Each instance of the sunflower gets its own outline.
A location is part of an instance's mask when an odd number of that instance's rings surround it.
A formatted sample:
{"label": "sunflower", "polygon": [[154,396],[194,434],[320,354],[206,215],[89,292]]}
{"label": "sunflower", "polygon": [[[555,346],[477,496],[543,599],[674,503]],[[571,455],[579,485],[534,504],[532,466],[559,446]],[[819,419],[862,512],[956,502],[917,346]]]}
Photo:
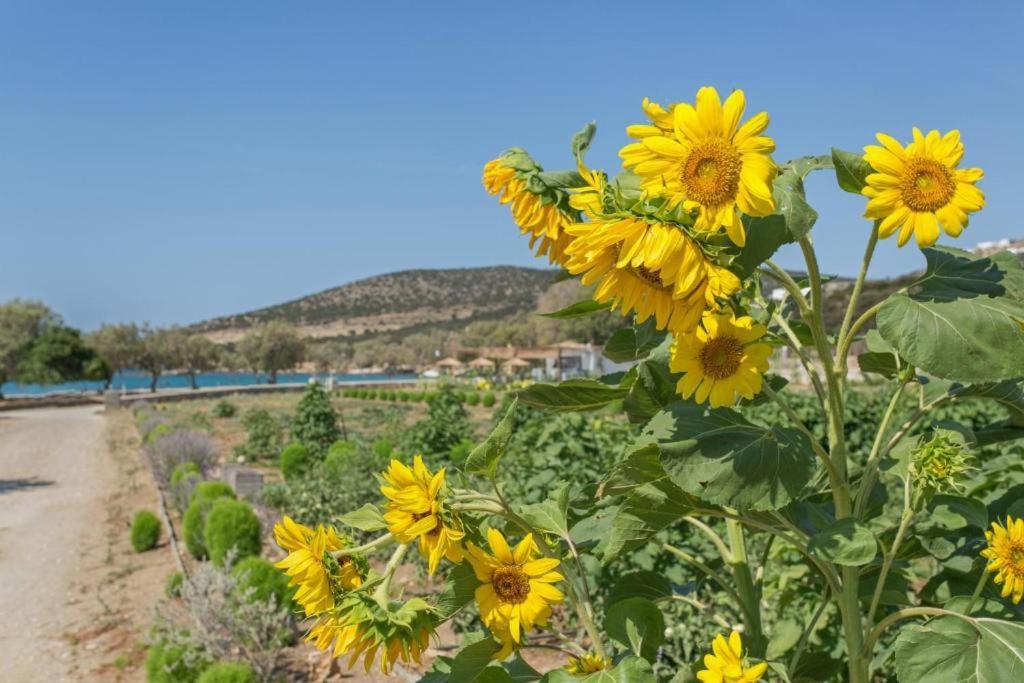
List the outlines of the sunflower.
{"label": "sunflower", "polygon": [[705,669],[697,673],[697,678],[704,683],[754,683],[760,680],[769,666],[764,662],[748,667],[744,666],[741,635],[736,631],[732,631],[728,640],[721,634],[717,635],[712,644],[713,654],[705,655],[704,660]]}
{"label": "sunflower", "polygon": [[531,534],[527,534],[512,550],[499,530],[492,528],[488,530],[487,538],[491,554],[472,544],[467,545],[467,558],[481,584],[474,592],[483,623],[495,633],[506,646],[519,643],[523,633],[535,625],[544,626],[551,614],[551,605],[563,601],[564,595],[551,584],[564,580],[562,575],[555,571],[561,562],[555,558],[538,558],[539,552]]}
{"label": "sunflower", "polygon": [[987,546],[980,554],[989,561],[985,570],[995,572],[994,582],[1002,585],[1001,597],[1010,596],[1013,603],[1018,604],[1024,596],[1024,519],[1015,519],[1011,516],[1007,516],[1005,527],[997,522],[992,522],[992,530],[985,532]]}
{"label": "sunflower", "polygon": [[[538,256],[547,256],[550,263],[561,263],[564,257],[564,250],[569,240],[563,231],[573,219],[560,209],[557,203],[551,196],[532,192],[523,176],[535,170],[539,172],[540,168],[522,150],[513,150],[503,156],[488,162],[484,167],[482,181],[488,193],[498,196],[501,204],[509,204],[513,218],[523,234],[530,234],[530,246]],[[524,171],[516,166],[530,166],[532,171]]]}
{"label": "sunflower", "polygon": [[568,661],[564,669],[572,675],[582,677],[611,668],[612,662],[609,658],[593,653],[588,652],[578,657],[569,656]]}
{"label": "sunflower", "polygon": [[330,609],[335,605],[335,589],[351,590],[363,584],[360,572],[350,557],[346,557],[336,560],[329,554],[345,547],[349,544],[337,534],[335,529],[319,525],[314,529],[296,522],[286,515],[274,528],[275,539],[280,547],[290,554],[274,565],[291,577],[289,585],[298,587],[294,599],[304,607],[307,616],[312,616]]}
{"label": "sunflower", "polygon": [[457,519],[443,510],[442,497],[445,485],[445,472],[443,468],[433,475],[423,462],[422,456],[416,455],[411,468],[396,460],[392,459],[387,471],[381,475],[386,485],[380,486],[381,493],[389,499],[384,516],[388,529],[399,543],[407,543],[417,539],[421,553],[428,559],[428,573],[434,574],[443,556],[456,563],[461,562],[463,558],[461,543],[464,533]]}
{"label": "sunflower", "polygon": [[709,400],[712,408],[731,405],[738,395],[749,399],[761,391],[763,373],[767,371],[771,348],[768,344],[756,342],[765,334],[765,328],[748,317],[735,318],[729,313],[709,313],[704,314],[700,326],[694,331],[677,338],[671,349],[670,370],[684,374],[677,384],[677,392],[685,399],[695,396],[696,403],[703,403]]}
{"label": "sunflower", "polygon": [[581,275],[583,285],[596,284],[594,300],[610,303],[624,314],[634,312],[638,323],[654,316],[657,328],[683,332],[694,329],[706,307],[717,308],[717,299],[728,297],[739,289],[739,280],[732,273],[708,260],[698,244],[677,227],[661,223],[650,223],[640,218],[620,218],[571,225],[568,232],[575,238],[567,250],[566,270],[575,275]]}
{"label": "sunflower", "polygon": [[318,649],[331,652],[333,658],[348,654],[350,658],[347,666],[350,670],[362,656],[365,669],[368,673],[379,651],[379,667],[382,673],[389,673],[397,661],[420,664],[422,652],[428,647],[433,627],[427,603],[417,599],[402,604],[394,603],[382,606],[368,595],[353,595],[340,604],[336,610],[321,616],[305,637]]}
{"label": "sunflower", "polygon": [[935,129],[924,135],[916,126],[913,130],[913,142],[904,147],[893,137],[880,133],[876,136],[882,146],[870,145],[865,147],[864,159],[876,172],[868,175],[862,193],[869,197],[864,216],[879,221],[879,237],[886,238],[898,232],[897,243],[903,247],[914,234],[919,247],[933,246],[939,236],[939,225],[951,237],[958,237],[968,224],[968,214],[982,209],[985,202],[984,195],[975,185],[985,175],[980,168],[957,169],[964,152],[959,131],[953,130],[943,136]]}
{"label": "sunflower", "polygon": [[738,246],[745,245],[745,234],[739,212],[751,216],[766,216],[775,210],[772,183],[778,170],[770,156],[774,149],[774,140],[761,134],[769,124],[768,114],[761,112],[740,126],[745,107],[745,96],[741,90],[733,91],[723,105],[714,87],[703,87],[696,94],[696,108],[687,103],[676,104],[671,109],[672,129],[666,130],[666,118],[669,113],[645,100],[645,109],[654,126],[630,126],[626,132],[639,141],[623,147],[620,154],[625,166],[641,176],[641,185],[648,195],[666,197],[670,208],[682,204],[687,211],[697,211],[696,229],[713,233],[724,227],[730,239]]}

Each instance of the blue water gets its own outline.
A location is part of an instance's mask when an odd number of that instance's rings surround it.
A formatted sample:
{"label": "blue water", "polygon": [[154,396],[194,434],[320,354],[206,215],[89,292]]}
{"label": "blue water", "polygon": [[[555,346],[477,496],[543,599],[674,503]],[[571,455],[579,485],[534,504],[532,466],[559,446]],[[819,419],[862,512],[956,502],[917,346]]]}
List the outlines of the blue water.
{"label": "blue water", "polygon": [[[12,397],[22,395],[41,395],[53,393],[82,393],[97,392],[103,389],[104,383],[96,381],[77,381],[51,385],[25,384],[14,382],[4,383],[0,389],[5,397]],[[236,386],[268,383],[266,375],[249,373],[203,373],[197,375],[198,387]],[[143,373],[129,371],[115,375],[111,388],[118,390],[149,390],[150,377]],[[417,379],[415,374],[333,374],[335,383],[401,380]],[[191,387],[188,375],[164,375],[158,380],[158,389],[179,389]],[[278,384],[293,383],[307,383],[312,376],[323,381],[328,376],[305,373],[280,373],[277,377]]]}

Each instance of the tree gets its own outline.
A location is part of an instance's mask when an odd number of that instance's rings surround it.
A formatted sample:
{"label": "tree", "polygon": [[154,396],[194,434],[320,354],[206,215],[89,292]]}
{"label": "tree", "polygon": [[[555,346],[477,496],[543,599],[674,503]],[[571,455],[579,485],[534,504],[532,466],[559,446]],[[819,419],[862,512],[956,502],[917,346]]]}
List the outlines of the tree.
{"label": "tree", "polygon": [[183,367],[183,350],[186,337],[184,332],[178,328],[152,329],[144,326],[141,336],[141,351],[138,361],[139,367],[151,376],[150,391],[155,393],[159,377],[168,370]]}
{"label": "tree", "polygon": [[51,384],[87,378],[87,369],[96,357],[95,352],[86,345],[79,330],[60,324],[48,325],[32,343],[18,366],[18,376],[21,381],[42,384]]}
{"label": "tree", "polygon": [[220,357],[220,347],[202,334],[193,334],[184,339],[182,351],[182,364],[189,376],[192,390],[198,388],[196,377],[198,373],[209,371],[217,367]]}
{"label": "tree", "polygon": [[329,374],[347,365],[353,355],[352,346],[349,342],[336,339],[317,343],[308,348],[308,357],[314,364],[318,373],[323,374]]}
{"label": "tree", "polygon": [[35,340],[40,336],[47,327],[60,324],[60,317],[42,302],[30,300],[14,299],[0,306],[0,387],[6,381],[17,377],[18,369]]}
{"label": "tree", "polygon": [[262,359],[262,332],[261,328],[255,328],[240,339],[236,345],[235,352],[238,368],[248,370],[257,375],[261,372],[263,366]]}
{"label": "tree", "polygon": [[105,389],[109,387],[112,376],[138,364],[142,351],[142,340],[139,327],[133,323],[123,323],[121,324],[104,324],[97,330],[86,337],[86,343],[93,349],[109,370]]}
{"label": "tree", "polygon": [[292,369],[304,360],[305,350],[305,344],[294,325],[283,321],[274,320],[265,324],[260,331],[260,348],[261,366],[268,374],[270,384],[275,384],[277,380],[277,375],[280,371]]}

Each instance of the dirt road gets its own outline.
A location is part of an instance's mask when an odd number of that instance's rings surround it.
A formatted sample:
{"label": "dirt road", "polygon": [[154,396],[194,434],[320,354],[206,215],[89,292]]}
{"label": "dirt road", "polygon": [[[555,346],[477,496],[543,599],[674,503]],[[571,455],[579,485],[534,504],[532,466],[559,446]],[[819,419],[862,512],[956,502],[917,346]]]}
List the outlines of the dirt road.
{"label": "dirt road", "polygon": [[164,576],[171,564],[166,547],[137,556],[129,549],[127,527],[135,507],[153,507],[156,499],[152,484],[141,467],[127,415],[106,417],[99,406],[0,412],[0,610],[0,658],[3,680],[15,682],[54,681],[131,680],[139,679],[140,641]]}

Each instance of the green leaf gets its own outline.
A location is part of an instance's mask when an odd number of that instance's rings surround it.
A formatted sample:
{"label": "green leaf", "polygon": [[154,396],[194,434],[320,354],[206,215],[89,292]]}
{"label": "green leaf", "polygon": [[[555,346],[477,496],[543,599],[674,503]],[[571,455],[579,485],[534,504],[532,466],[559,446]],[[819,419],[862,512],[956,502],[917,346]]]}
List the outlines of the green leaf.
{"label": "green leaf", "polygon": [[865,161],[861,155],[855,153],[833,148],[832,153],[832,159],[839,187],[845,191],[856,194],[861,194],[861,190],[866,186],[866,176],[874,172],[871,166]]}
{"label": "green leaf", "polygon": [[904,627],[896,641],[896,663],[899,681],[927,681],[931,683],[1004,683],[1020,680],[1024,667],[1024,624],[988,618],[964,619],[949,616],[935,619],[923,625]]}
{"label": "green leaf", "polygon": [[926,272],[916,284],[912,293],[897,293],[887,298],[877,314],[878,329],[883,337],[910,363],[927,373],[943,379],[972,383],[996,382],[1018,377],[1024,365],[1024,270],[1013,254],[1001,253],[985,258],[975,257],[961,250],[944,247],[923,249],[927,262]]}
{"label": "green leaf", "polygon": [[556,319],[569,319],[591,315],[596,312],[609,310],[610,306],[608,302],[602,303],[589,298],[575,303],[567,307],[560,310],[548,313],[540,313],[541,316]]}
{"label": "green leaf", "polygon": [[693,512],[696,502],[692,497],[667,480],[661,480],[639,486],[631,492],[614,517],[603,559],[607,561],[617,556],[622,552],[630,550],[644,544],[657,532]]}
{"label": "green leaf", "polygon": [[641,485],[657,480],[666,478],[667,474],[661,462],[660,451],[655,444],[648,443],[630,450],[608,473],[602,481],[599,487],[599,497],[625,495]]}
{"label": "green leaf", "polygon": [[485,638],[460,650],[451,663],[451,670],[449,676],[449,683],[472,683],[478,679],[491,662],[493,655],[500,649],[500,645],[491,638]]}
{"label": "green leaf", "polygon": [[604,347],[603,352],[606,357],[617,363],[625,363],[643,358],[651,351],[659,346],[666,339],[666,333],[659,331],[653,326],[653,319],[638,326],[626,328],[617,331],[609,338]]}
{"label": "green leaf", "polygon": [[876,374],[889,379],[895,378],[899,371],[897,359],[894,354],[886,352],[869,352],[858,355],[858,365],[862,373]]}
{"label": "green leaf", "polygon": [[548,384],[536,384],[518,392],[518,399],[524,404],[550,412],[570,412],[596,410],[624,398],[629,392],[625,389],[614,387],[589,379],[572,379],[556,385]]}
{"label": "green leaf", "polygon": [[448,619],[474,600],[476,588],[481,584],[468,563],[462,563],[454,566],[449,572],[442,592],[438,598],[435,608],[441,620]]}
{"label": "green leaf", "polygon": [[[539,503],[522,506],[519,513],[521,517],[531,524],[535,529],[555,534],[563,538],[569,538],[569,532],[567,518],[567,508],[568,499],[564,496],[556,496],[555,500],[550,498]],[[567,491],[566,487],[561,491]]]}
{"label": "green leaf", "polygon": [[590,122],[574,135],[571,143],[571,147],[574,158],[581,160],[589,148],[596,133],[596,122]]}
{"label": "green leaf", "polygon": [[868,564],[875,558],[877,551],[877,541],[868,527],[851,518],[844,518],[831,524],[811,538],[808,544],[808,551],[813,555],[839,565],[855,567]]}
{"label": "green leaf", "polygon": [[512,435],[512,428],[519,398],[513,400],[505,415],[484,442],[472,450],[467,458],[465,465],[466,471],[474,473],[483,474],[490,479],[493,479],[499,462],[505,453]]}
{"label": "green leaf", "polygon": [[817,213],[806,201],[803,180],[810,171],[826,167],[810,163],[800,164],[796,162],[792,162],[778,174],[773,184],[773,194],[776,205],[776,213],[784,218],[789,240],[794,242],[809,234],[818,217]]}
{"label": "green leaf", "polygon": [[383,515],[376,505],[368,503],[358,509],[340,516],[338,521],[347,526],[369,532],[380,530],[386,528],[387,524],[384,519]]}
{"label": "green leaf", "polygon": [[636,366],[637,375],[623,403],[623,407],[630,422],[642,424],[647,422],[656,414],[676,398],[675,386],[678,375],[673,376],[666,363],[647,358]]}
{"label": "green leaf", "polygon": [[752,275],[760,265],[772,257],[780,247],[793,241],[784,216],[777,213],[762,217],[750,217],[745,215],[741,216],[746,234],[746,244],[732,262],[740,271],[740,275],[745,279]]}
{"label": "green leaf", "polygon": [[949,531],[959,530],[971,525],[980,530],[987,529],[989,522],[987,509],[981,501],[971,498],[953,495],[941,494],[933,497],[929,503],[929,521],[935,523],[939,528]]}
{"label": "green leaf", "polygon": [[650,663],[640,657],[631,655],[624,658],[612,669],[597,672],[583,678],[576,677],[561,668],[550,671],[541,679],[541,683],[655,683],[656,679]]}
{"label": "green leaf", "polygon": [[795,429],[777,426],[768,428],[753,424],[731,409],[704,410],[701,406],[680,402],[670,406],[671,410],[663,412],[671,419],[671,434],[660,440],[662,463],[672,480],[682,489],[712,503],[754,510],[769,510],[783,507],[796,497],[808,482],[815,471],[816,460],[807,437]]}
{"label": "green leaf", "polygon": [[612,603],[606,610],[605,629],[610,637],[624,646],[631,648],[634,653],[653,663],[658,647],[664,640],[665,624],[664,615],[654,602],[642,597],[632,597]]}
{"label": "green leaf", "polygon": [[672,585],[662,573],[651,571],[639,571],[623,575],[615,585],[607,599],[607,605],[623,600],[633,598],[644,598],[655,602],[670,598],[673,593]]}

